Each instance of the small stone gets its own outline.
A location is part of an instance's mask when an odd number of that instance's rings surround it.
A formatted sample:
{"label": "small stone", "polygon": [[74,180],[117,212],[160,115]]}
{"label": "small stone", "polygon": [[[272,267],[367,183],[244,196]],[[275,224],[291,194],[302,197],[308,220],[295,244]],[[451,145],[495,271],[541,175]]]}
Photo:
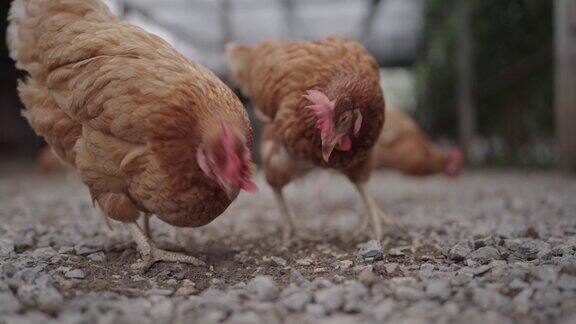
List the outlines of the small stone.
{"label": "small stone", "polygon": [[150,315],[155,319],[162,322],[166,321],[170,321],[169,320],[174,312],[174,304],[170,299],[166,298],[165,298],[158,302],[152,306],[149,310]]}
{"label": "small stone", "polygon": [[505,297],[500,294],[499,292],[476,287],[472,291],[472,297],[475,302],[481,307],[485,309],[498,306],[503,305],[505,301]]}
{"label": "small stone", "polygon": [[406,286],[398,286],[397,288],[396,286],[395,294],[397,298],[405,300],[415,301],[421,299],[426,296],[424,294],[421,290],[412,287]]}
{"label": "small stone", "polygon": [[359,253],[362,258],[367,259],[375,260],[382,259],[383,255],[383,253],[382,246],[380,242],[376,240],[371,240],[367,242],[362,244],[358,244],[359,250],[358,254]]}
{"label": "small stone", "polygon": [[89,259],[95,262],[104,262],[106,259],[106,255],[102,252],[99,252],[95,253],[88,255],[88,259]]}
{"label": "small stone", "polygon": [[404,256],[403,248],[393,248],[388,251],[388,253],[389,255],[394,256]]}
{"label": "small stone", "polygon": [[73,254],[75,251],[74,247],[70,246],[63,246],[58,249],[58,253],[61,254]]}
{"label": "small stone", "polygon": [[340,309],[343,305],[344,301],[344,297],[345,291],[342,286],[334,286],[328,288],[322,289],[318,291],[314,294],[314,298],[316,302],[322,305],[327,313],[332,313]]}
{"label": "small stone", "polygon": [[353,265],[353,261],[349,260],[343,260],[335,262],[335,268],[338,269],[343,269],[341,270],[350,269]]}
{"label": "small stone", "polygon": [[41,310],[45,312],[52,313],[56,313],[62,309],[64,299],[62,295],[54,288],[50,288],[41,290],[38,296],[38,305]]}
{"label": "small stone", "polygon": [[393,274],[398,268],[398,263],[386,263],[384,266],[385,269],[387,274]]}
{"label": "small stone", "polygon": [[500,258],[500,254],[498,250],[495,248],[491,246],[485,246],[473,251],[466,256],[468,259],[479,262],[485,264]]}
{"label": "small stone", "polygon": [[6,292],[4,293],[0,293],[0,315],[5,315],[14,313],[19,312],[22,308],[22,306],[16,297],[10,292]]}
{"label": "small stone", "polygon": [[102,250],[99,248],[94,247],[81,244],[79,244],[73,247],[77,255],[88,255],[97,252]]}
{"label": "small stone", "polygon": [[302,266],[308,266],[312,264],[313,264],[313,260],[309,257],[305,257],[307,258],[303,258],[296,261],[296,264]]}
{"label": "small stone", "polygon": [[428,282],[426,286],[426,293],[429,297],[436,298],[443,300],[447,300],[450,297],[451,293],[450,284],[448,281],[442,280],[434,280],[429,282]]}
{"label": "small stone", "polygon": [[346,292],[344,298],[344,303],[343,310],[346,312],[361,312],[365,304],[365,300],[368,298],[369,292],[368,288],[362,284],[356,282],[346,288]]}
{"label": "small stone", "polygon": [[332,282],[326,278],[322,277],[318,277],[313,280],[310,285],[312,290],[316,290],[324,288],[331,287],[334,285],[333,282]]}
{"label": "small stone", "polygon": [[298,286],[302,286],[307,285],[310,283],[299,271],[295,269],[291,269],[290,272],[290,282]]}
{"label": "small stone", "polygon": [[256,299],[260,301],[271,301],[277,298],[279,293],[279,289],[272,278],[273,277],[267,276],[258,276],[250,281],[247,286],[247,290],[256,296]]}
{"label": "small stone", "polygon": [[195,294],[197,291],[195,287],[193,286],[183,286],[179,288],[178,288],[175,293],[176,296],[187,296]]}
{"label": "small stone", "polygon": [[15,250],[15,245],[13,240],[12,240],[4,238],[0,239],[0,257],[11,257],[16,255]]}
{"label": "small stone", "polygon": [[[533,239],[508,239],[504,241],[504,246],[512,252],[515,256],[520,257],[524,259],[531,260],[538,258],[539,252],[544,254],[551,253],[551,251],[549,244],[541,240]],[[544,250],[544,252],[540,251]],[[550,252],[546,251],[550,250]]]}
{"label": "small stone", "polygon": [[260,318],[255,312],[249,311],[248,312],[238,313],[234,313],[227,321],[227,323],[234,324],[244,324],[261,323],[263,322]]}
{"label": "small stone", "polygon": [[534,292],[533,289],[525,289],[519,293],[514,297],[512,301],[515,305],[516,307],[516,311],[521,313],[524,314],[528,314],[530,310],[530,300]]}
{"label": "small stone", "polygon": [[386,299],[371,309],[370,311],[377,322],[382,322],[391,315],[392,315],[396,307],[396,303],[391,299]]}
{"label": "small stone", "polygon": [[555,269],[551,266],[542,266],[535,269],[533,271],[534,275],[541,281],[548,283],[556,281],[558,277],[558,274]]}
{"label": "small stone", "polygon": [[448,257],[456,261],[463,261],[472,250],[467,242],[459,242],[450,249],[448,253]]}
{"label": "small stone", "polygon": [[287,265],[287,261],[284,259],[280,257],[272,257],[271,259],[274,264],[278,266],[285,267]]}
{"label": "small stone", "polygon": [[322,267],[318,268],[316,268],[312,271],[315,273],[323,273],[327,271],[327,269]]}
{"label": "small stone", "polygon": [[378,281],[378,277],[374,274],[371,268],[366,268],[359,274],[358,279],[360,282],[366,286],[370,287]]}
{"label": "small stone", "polygon": [[171,296],[174,292],[174,290],[172,289],[167,289],[155,288],[147,291],[147,295],[150,296]]}
{"label": "small stone", "polygon": [[299,290],[285,296],[281,298],[280,304],[284,307],[290,311],[297,312],[302,311],[306,304],[310,303],[312,299],[312,295],[307,291],[303,290]]}
{"label": "small stone", "polygon": [[518,290],[527,288],[530,286],[527,283],[517,278],[515,278],[508,284],[509,288],[514,289],[518,289]]}
{"label": "small stone", "polygon": [[71,279],[84,279],[85,277],[85,272],[80,269],[73,269],[75,270],[70,270],[65,273],[65,277]]}
{"label": "small stone", "polygon": [[311,315],[318,317],[324,317],[326,314],[326,312],[323,306],[319,304],[307,304],[305,308],[305,312]]}
{"label": "small stone", "polygon": [[566,290],[576,290],[576,277],[571,275],[565,274],[561,274],[557,281],[556,282],[556,286],[561,289]]}

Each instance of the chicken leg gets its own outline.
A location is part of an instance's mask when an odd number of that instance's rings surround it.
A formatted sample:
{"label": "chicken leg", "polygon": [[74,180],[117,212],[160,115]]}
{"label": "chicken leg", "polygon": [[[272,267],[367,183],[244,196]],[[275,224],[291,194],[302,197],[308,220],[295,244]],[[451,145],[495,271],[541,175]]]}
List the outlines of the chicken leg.
{"label": "chicken leg", "polygon": [[179,253],[159,249],[149,237],[145,233],[135,221],[131,223],[127,223],[127,227],[130,233],[137,244],[137,248],[141,255],[142,260],[132,265],[132,268],[145,271],[149,269],[153,264],[160,261],[173,262],[179,262],[191,264],[195,266],[202,266],[206,264],[203,261],[191,256]]}
{"label": "chicken leg", "polygon": [[281,227],[283,239],[285,246],[293,237],[295,232],[295,228],[291,212],[288,207],[282,192],[282,188],[274,191],[276,200],[278,205],[279,205],[280,211],[282,218],[282,223]]}
{"label": "chicken leg", "polygon": [[143,217],[143,230],[145,234],[148,238],[151,238],[150,222],[151,214],[146,213]]}
{"label": "chicken leg", "polygon": [[382,222],[388,225],[394,225],[395,221],[382,211],[377,205],[373,199],[366,191],[365,184],[363,183],[354,183],[368,212],[369,217],[363,217],[359,226],[354,233],[355,236],[359,235],[364,232],[369,225],[371,225],[373,230],[373,238],[377,240],[382,239]]}

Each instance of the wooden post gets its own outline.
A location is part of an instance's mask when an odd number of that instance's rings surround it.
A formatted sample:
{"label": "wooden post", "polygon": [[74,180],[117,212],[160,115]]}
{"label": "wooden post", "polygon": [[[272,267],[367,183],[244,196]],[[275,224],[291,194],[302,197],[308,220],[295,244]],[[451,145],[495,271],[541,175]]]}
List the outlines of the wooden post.
{"label": "wooden post", "polygon": [[472,0],[461,0],[457,2],[458,29],[457,52],[457,81],[456,85],[457,103],[458,132],[460,145],[468,162],[472,162],[471,150],[476,134],[476,114],[475,110],[473,86],[474,80],[474,70],[472,38],[470,24],[471,24]]}
{"label": "wooden post", "polygon": [[555,100],[556,130],[559,154],[560,156],[560,166],[563,170],[576,172],[576,1],[572,0],[555,0]]}

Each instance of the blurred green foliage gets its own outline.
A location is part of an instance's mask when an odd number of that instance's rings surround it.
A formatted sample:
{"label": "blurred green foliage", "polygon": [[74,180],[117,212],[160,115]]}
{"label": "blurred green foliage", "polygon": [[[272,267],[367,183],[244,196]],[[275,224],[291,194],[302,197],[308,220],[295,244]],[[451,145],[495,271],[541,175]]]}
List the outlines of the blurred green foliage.
{"label": "blurred green foliage", "polygon": [[500,164],[550,165],[554,160],[552,87],[553,1],[542,0],[426,0],[426,43],[425,54],[415,66],[418,81],[419,97],[418,117],[430,132],[442,136],[455,137],[457,132],[456,115],[456,50],[458,18],[456,8],[457,1],[472,1],[472,15],[470,23],[472,32],[474,71],[474,97],[476,105],[478,134],[485,140],[486,162]]}

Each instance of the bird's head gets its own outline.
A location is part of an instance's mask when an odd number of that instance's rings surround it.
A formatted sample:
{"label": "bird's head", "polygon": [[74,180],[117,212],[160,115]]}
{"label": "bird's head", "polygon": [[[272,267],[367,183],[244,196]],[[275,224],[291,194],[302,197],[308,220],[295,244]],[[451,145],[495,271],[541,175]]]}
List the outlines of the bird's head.
{"label": "bird's head", "polygon": [[322,155],[324,160],[328,162],[334,149],[341,151],[349,151],[352,146],[352,142],[351,137],[358,135],[362,126],[363,117],[359,109],[354,106],[350,98],[345,96],[334,100],[330,100],[327,95],[320,91],[316,90],[308,90],[304,97],[311,103],[306,107],[314,112],[316,119],[316,128],[320,131],[322,144]]}
{"label": "bird's head", "polygon": [[454,147],[449,150],[448,155],[448,161],[445,167],[444,172],[447,176],[454,177],[458,176],[463,166],[464,162],[464,156],[460,148]]}
{"label": "bird's head", "polygon": [[257,190],[257,186],[250,179],[252,173],[254,168],[251,159],[251,151],[248,146],[246,138],[239,132],[222,120],[219,122],[219,129],[211,139],[200,145],[197,151],[197,161],[200,168],[204,174],[222,188],[231,200],[235,199],[241,189],[252,192]]}

